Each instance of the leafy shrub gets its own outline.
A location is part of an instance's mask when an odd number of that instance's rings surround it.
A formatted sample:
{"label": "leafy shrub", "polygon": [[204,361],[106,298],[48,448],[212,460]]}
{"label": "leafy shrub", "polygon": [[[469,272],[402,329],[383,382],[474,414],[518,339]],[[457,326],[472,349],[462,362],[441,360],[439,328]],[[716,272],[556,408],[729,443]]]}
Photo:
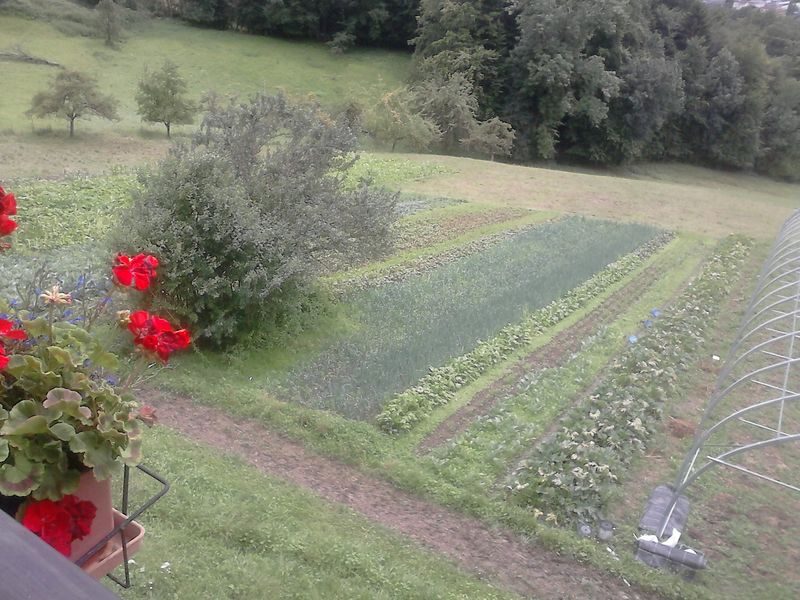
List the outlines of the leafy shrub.
{"label": "leafy shrub", "polygon": [[369,187],[363,181],[351,190],[344,187],[345,175],[356,159],[353,153],[356,138],[342,120],[333,120],[314,105],[292,105],[282,96],[259,95],[249,103],[216,109],[207,115],[191,147],[177,145],[155,170],[141,175],[142,191],[135,194],[126,229],[119,234],[123,248],[159,255],[165,276],[159,292],[163,302],[193,323],[200,339],[221,346],[262,327],[264,321],[293,307],[303,307],[302,297],[310,280],[332,262],[375,255],[385,250],[394,218],[395,195]]}

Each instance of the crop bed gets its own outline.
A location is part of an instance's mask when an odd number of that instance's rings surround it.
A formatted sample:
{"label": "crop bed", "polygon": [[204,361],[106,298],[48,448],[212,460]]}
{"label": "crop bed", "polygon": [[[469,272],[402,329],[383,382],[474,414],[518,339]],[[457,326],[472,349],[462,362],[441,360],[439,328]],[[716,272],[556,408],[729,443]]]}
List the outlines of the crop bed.
{"label": "crop bed", "polygon": [[292,371],[282,385],[283,395],[314,407],[332,410],[353,418],[366,419],[378,414],[387,399],[418,381],[430,369],[475,348],[480,340],[490,338],[507,324],[519,322],[526,314],[538,310],[582,283],[624,255],[635,250],[658,235],[658,230],[645,226],[621,224],[578,218],[569,218],[556,222],[543,224],[481,252],[396,284],[361,291],[348,298],[356,330],[331,344],[315,357]]}
{"label": "crop bed", "polygon": [[670,313],[655,321],[650,331],[615,361],[596,390],[567,416],[565,426],[536,448],[516,470],[512,493],[518,502],[569,521],[577,519],[595,519],[602,515],[609,494],[622,479],[632,459],[644,453],[650,438],[661,425],[663,406],[679,394],[682,373],[686,373],[703,342],[703,333],[727,294],[742,262],[749,251],[749,243],[733,236],[722,242],[701,273],[676,302]]}

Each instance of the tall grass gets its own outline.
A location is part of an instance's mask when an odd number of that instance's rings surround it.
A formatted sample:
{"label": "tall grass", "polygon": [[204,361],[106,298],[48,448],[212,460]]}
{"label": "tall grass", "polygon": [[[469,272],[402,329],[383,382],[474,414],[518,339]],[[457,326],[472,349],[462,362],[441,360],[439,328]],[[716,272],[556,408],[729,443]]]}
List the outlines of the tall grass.
{"label": "tall grass", "polygon": [[618,258],[650,239],[658,232],[655,228],[636,225],[623,225],[579,218],[570,218],[554,223],[549,223],[518,235],[485,251],[400,283],[359,292],[348,298],[355,331],[331,344],[315,357],[293,369],[281,384],[282,395],[317,408],[330,409],[350,417],[362,419],[374,416],[388,397],[407,388],[423,376],[429,367],[438,365],[473,348],[479,340],[490,337],[506,324],[518,321],[528,312],[541,308]]}

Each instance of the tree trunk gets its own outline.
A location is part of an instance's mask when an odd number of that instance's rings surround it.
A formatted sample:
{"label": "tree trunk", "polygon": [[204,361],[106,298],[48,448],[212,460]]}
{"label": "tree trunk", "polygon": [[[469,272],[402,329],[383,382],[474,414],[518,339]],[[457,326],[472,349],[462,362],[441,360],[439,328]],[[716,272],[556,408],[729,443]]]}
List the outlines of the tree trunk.
{"label": "tree trunk", "polygon": [[72,138],[74,134],[74,123],[75,117],[71,117],[73,118],[70,118],[70,125],[69,134],[70,138]]}
{"label": "tree trunk", "polygon": [[164,123],[167,131],[168,138],[171,138],[171,133],[170,128],[171,124],[168,122],[166,122]]}
{"label": "tree trunk", "polygon": [[398,140],[396,139],[394,139],[392,144],[391,151],[392,152],[396,151],[395,150],[396,145]]}

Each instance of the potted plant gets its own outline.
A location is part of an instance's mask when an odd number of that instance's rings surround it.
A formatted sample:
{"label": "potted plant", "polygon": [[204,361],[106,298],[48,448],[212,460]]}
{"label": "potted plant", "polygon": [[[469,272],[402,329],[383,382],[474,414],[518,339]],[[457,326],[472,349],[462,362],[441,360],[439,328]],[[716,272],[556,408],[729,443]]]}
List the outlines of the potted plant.
{"label": "potted plant", "polygon": [[[103,287],[79,281],[74,292],[63,292],[58,285],[32,295],[26,302],[6,303],[6,311],[0,317],[0,507],[15,516],[30,530],[65,555],[76,561],[114,528],[116,518],[111,504],[111,478],[120,473],[124,465],[133,466],[140,462],[143,428],[155,421],[152,408],[139,406],[132,393],[136,383],[154,362],[166,363],[172,353],[190,345],[190,334],[184,329],[176,329],[166,320],[143,310],[118,313],[118,321],[127,328],[133,347],[126,364],[106,348],[108,334],[98,337],[93,329],[107,312],[111,297]],[[117,289],[147,292],[156,276],[157,258],[141,254],[133,257],[118,254],[112,272]],[[0,188],[0,237],[11,234],[17,226],[11,218],[16,212],[15,197]],[[0,252],[10,246],[1,243]]]}

